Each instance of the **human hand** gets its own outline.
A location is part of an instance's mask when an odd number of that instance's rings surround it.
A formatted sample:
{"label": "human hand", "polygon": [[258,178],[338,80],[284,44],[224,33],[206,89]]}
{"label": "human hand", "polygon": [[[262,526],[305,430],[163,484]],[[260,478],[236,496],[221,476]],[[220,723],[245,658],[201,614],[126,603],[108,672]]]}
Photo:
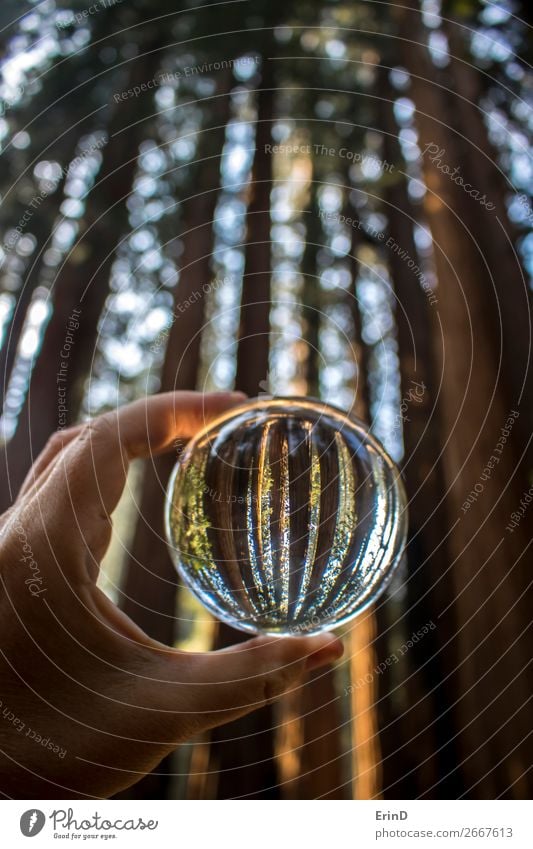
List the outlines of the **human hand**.
{"label": "human hand", "polygon": [[108,797],[136,782],[180,743],[195,734],[251,712],[299,684],[306,672],[335,660],[342,654],[342,643],[330,635],[281,638],[256,638],[225,650],[203,654],[184,653],[154,641],[121,612],[96,585],[100,564],[112,536],[111,516],[123,490],[130,460],[169,450],[177,437],[188,439],[209,421],[243,398],[235,395],[182,392],[159,395],[137,402],[78,427],[55,434],[31,470],[15,504],[0,520],[0,790],[10,798]]}

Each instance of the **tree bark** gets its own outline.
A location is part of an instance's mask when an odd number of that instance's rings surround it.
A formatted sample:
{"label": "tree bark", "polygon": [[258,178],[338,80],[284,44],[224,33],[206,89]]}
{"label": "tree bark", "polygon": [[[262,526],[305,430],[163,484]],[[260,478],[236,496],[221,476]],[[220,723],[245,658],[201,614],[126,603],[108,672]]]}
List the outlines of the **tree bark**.
{"label": "tree bark", "polygon": [[[433,338],[441,385],[439,404],[443,430],[443,465],[448,513],[452,522],[448,545],[452,560],[447,574],[454,594],[453,609],[459,628],[448,650],[446,684],[453,699],[462,761],[459,767],[470,797],[493,798],[501,794],[522,794],[529,785],[526,764],[531,763],[530,719],[527,710],[530,690],[526,676],[530,657],[526,635],[531,626],[529,576],[524,557],[528,543],[525,521],[511,533],[505,529],[519,503],[521,492],[512,436],[496,449],[512,410],[507,406],[492,337],[490,314],[496,308],[486,264],[461,217],[465,206],[464,191],[425,156],[422,160],[427,191],[423,207],[433,235],[443,338]],[[405,44],[404,63],[412,73],[411,82],[421,149],[433,144],[446,151],[446,160],[452,168],[461,161],[453,134],[446,129],[455,123],[440,90],[429,83],[433,76],[417,11],[398,10]],[[488,212],[480,208],[478,213],[496,241],[500,237]],[[494,468],[486,470],[492,457]]]}
{"label": "tree bark", "polygon": [[[118,241],[127,228],[127,212],[125,201],[131,190],[136,168],[136,152],[145,132],[143,118],[151,114],[152,100],[130,99],[116,106],[108,129],[109,140],[103,151],[104,160],[98,181],[88,200],[84,234],[79,240],[78,248],[72,252],[60,270],[52,288],[52,315],[45,331],[42,346],[35,363],[25,403],[21,412],[16,432],[2,453],[9,490],[1,493],[0,510],[6,510],[18,491],[31,464],[53,432],[58,428],[57,379],[61,361],[60,353],[64,345],[68,320],[75,309],[80,310],[79,324],[69,359],[64,388],[68,409],[68,425],[76,420],[83,396],[84,383],[92,360],[100,316],[109,290],[110,271]],[[144,61],[137,61],[132,65],[130,86],[140,84],[156,74],[160,59],[158,48],[163,42],[158,38],[157,46],[151,45]],[[79,261],[79,255],[87,257]]]}
{"label": "tree bark", "polygon": [[[258,93],[256,147],[252,172],[251,196],[248,209],[247,232],[237,365],[236,388],[251,396],[257,396],[262,382],[268,378],[269,358],[271,251],[270,236],[270,198],[272,186],[272,157],[265,148],[271,141],[274,97],[272,63],[264,58],[261,85]],[[272,708],[268,706],[212,732],[210,768],[218,771],[217,798],[279,798],[278,779],[274,753]],[[245,634],[219,623],[216,647],[220,648],[245,640]]]}
{"label": "tree bark", "polygon": [[[181,237],[183,248],[180,263],[180,274],[174,297],[174,308],[161,376],[160,391],[196,389],[198,375],[201,337],[205,313],[205,287],[212,277],[213,222],[220,181],[220,168],[226,125],[229,115],[229,96],[231,85],[231,74],[223,74],[210,110],[211,128],[203,132],[200,159],[206,159],[194,167],[191,183],[196,193],[182,201],[179,215],[183,230]],[[164,500],[170,474],[181,447],[178,443],[176,451],[145,461],[140,508],[132,547],[123,566],[123,578],[119,606],[152,637],[165,644],[172,646],[177,637],[178,578],[167,548],[164,526]],[[177,759],[168,757],[151,775],[144,778],[128,791],[127,798],[146,798],[147,794],[159,799],[169,792],[170,782],[169,773]]]}
{"label": "tree bark", "polygon": [[318,181],[315,174],[311,186],[311,194],[310,211],[306,225],[306,243],[302,263],[302,272],[304,279],[303,288],[302,305],[305,339],[307,347],[306,373],[307,395],[318,398],[320,394],[320,336],[321,314],[321,298],[319,274],[317,263],[317,254],[321,248],[322,230],[320,223],[318,196]]}
{"label": "tree bark", "polygon": [[268,378],[269,362],[271,250],[271,237],[270,198],[272,187],[272,155],[266,151],[265,146],[270,144],[273,118],[273,100],[274,94],[271,62],[265,58],[262,83],[258,95],[256,143],[256,150],[252,171],[251,197],[248,209],[246,253],[241,308],[239,341],[237,360],[236,388],[253,397],[257,396],[260,390],[259,383]]}
{"label": "tree bark", "polygon": [[[175,291],[173,315],[162,369],[160,391],[195,389],[198,375],[201,336],[205,312],[205,287],[212,277],[213,222],[220,179],[220,158],[223,148],[231,78],[225,75],[217,93],[224,95],[214,100],[212,116],[213,129],[204,132],[203,158],[207,159],[196,168],[194,184],[196,193],[182,202],[180,216],[185,229],[181,236],[183,244],[179,281]],[[140,509],[133,545],[126,562],[121,607],[152,636],[162,642],[172,644],[175,637],[175,616],[177,577],[168,552],[163,524],[164,500],[168,479],[176,459],[177,451],[146,461]],[[186,311],[179,310],[186,304]]]}
{"label": "tree bark", "polygon": [[[400,362],[402,403],[397,426],[402,429],[405,452],[402,471],[409,502],[409,528],[407,555],[405,618],[400,616],[400,605],[394,602],[394,591],[389,605],[380,605],[378,611],[381,650],[385,659],[422,627],[437,619],[444,600],[453,601],[442,578],[449,562],[446,541],[449,522],[443,497],[445,489],[441,458],[441,422],[437,403],[438,385],[432,339],[438,332],[439,303],[429,289],[425,290],[409,264],[409,259],[421,265],[414,238],[415,213],[408,196],[405,172],[392,106],[395,95],[384,69],[380,75],[380,125],[384,131],[384,160],[395,165],[396,176],[385,192],[385,211],[388,217],[388,239],[385,246],[396,297],[395,315]],[[449,615],[439,620],[439,631],[430,631],[415,648],[401,657],[394,675],[380,675],[383,730],[382,735],[384,795],[394,798],[411,798],[434,786],[437,796],[452,796],[457,785],[446,778],[457,757],[453,744],[453,729],[449,714],[450,700],[443,684],[442,647],[455,633],[456,621]],[[404,743],[416,738],[416,744],[396,756],[398,742]],[[406,699],[401,704],[394,692],[399,680]]]}
{"label": "tree bark", "polygon": [[[470,63],[464,42],[455,25],[444,21],[443,26],[449,41],[450,51],[456,58],[451,61],[448,74],[441,73],[440,78],[455,92],[450,108],[456,110],[464,138],[455,135],[455,142],[461,157],[461,163],[473,187],[486,195],[494,207],[489,216],[480,215],[477,201],[466,194],[462,218],[468,216],[468,225],[485,261],[488,294],[495,307],[490,312],[492,337],[498,341],[502,370],[502,388],[509,408],[519,405],[522,413],[516,422],[514,435],[516,451],[525,451],[526,464],[522,465],[524,487],[528,479],[527,471],[533,470],[533,442],[531,438],[533,419],[533,369],[531,361],[531,350],[533,346],[532,317],[532,301],[526,272],[521,266],[517,252],[519,233],[507,215],[506,200],[516,191],[498,167],[499,154],[490,143],[480,104],[483,93],[481,85],[482,76]],[[487,218],[495,218],[487,227]]]}

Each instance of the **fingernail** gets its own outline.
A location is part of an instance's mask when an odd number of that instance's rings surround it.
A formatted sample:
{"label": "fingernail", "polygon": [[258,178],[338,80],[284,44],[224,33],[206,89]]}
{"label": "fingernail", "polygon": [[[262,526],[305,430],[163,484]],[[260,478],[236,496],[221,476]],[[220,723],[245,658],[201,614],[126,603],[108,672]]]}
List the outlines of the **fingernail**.
{"label": "fingernail", "polygon": [[307,671],[313,670],[337,661],[344,654],[344,645],[340,639],[332,637],[332,641],[323,648],[312,654],[307,658],[305,667]]}

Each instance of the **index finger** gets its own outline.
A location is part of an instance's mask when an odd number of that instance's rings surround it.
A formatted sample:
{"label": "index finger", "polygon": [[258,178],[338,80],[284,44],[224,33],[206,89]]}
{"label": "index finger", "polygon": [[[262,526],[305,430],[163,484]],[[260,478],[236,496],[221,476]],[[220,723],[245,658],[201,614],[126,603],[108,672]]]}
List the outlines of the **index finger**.
{"label": "index finger", "polygon": [[223,393],[171,392],[145,398],[94,419],[65,450],[49,480],[52,486],[57,485],[64,498],[68,499],[68,508],[75,511],[80,527],[85,533],[91,532],[94,516],[102,518],[113,512],[123,491],[130,461],[135,458],[148,457],[169,449],[178,437],[188,439],[228,409],[242,402],[246,397],[241,393]]}

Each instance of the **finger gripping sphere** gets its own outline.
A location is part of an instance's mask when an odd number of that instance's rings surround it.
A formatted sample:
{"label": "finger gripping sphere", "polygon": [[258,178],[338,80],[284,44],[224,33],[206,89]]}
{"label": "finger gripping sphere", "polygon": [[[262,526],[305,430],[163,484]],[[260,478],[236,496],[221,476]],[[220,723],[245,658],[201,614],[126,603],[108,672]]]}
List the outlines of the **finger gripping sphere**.
{"label": "finger gripping sphere", "polygon": [[406,499],[399,473],[391,459],[363,425],[333,407],[305,399],[279,399],[252,401],[228,412],[195,437],[179,459],[170,482],[166,506],[166,524],[171,553],[181,578],[214,615],[241,630],[274,634],[304,634],[331,629],[357,615],[382,592],[399,561],[405,541],[407,522]]}

